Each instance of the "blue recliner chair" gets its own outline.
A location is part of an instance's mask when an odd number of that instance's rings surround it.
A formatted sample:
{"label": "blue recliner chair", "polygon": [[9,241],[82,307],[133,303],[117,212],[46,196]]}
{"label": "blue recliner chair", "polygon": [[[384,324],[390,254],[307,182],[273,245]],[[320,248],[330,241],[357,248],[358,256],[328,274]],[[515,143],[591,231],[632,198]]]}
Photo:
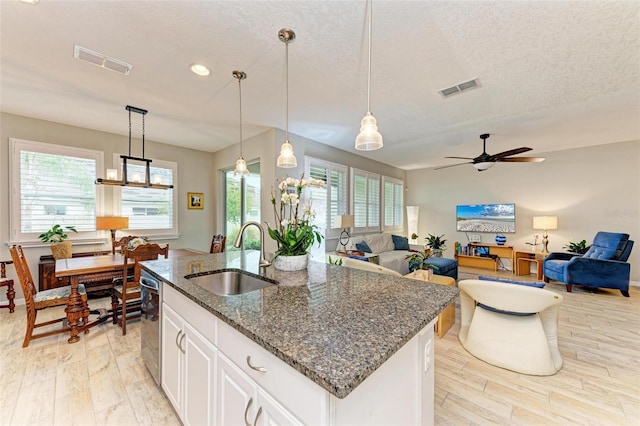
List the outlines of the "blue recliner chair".
{"label": "blue recliner chair", "polygon": [[543,266],[544,272],[544,281],[548,283],[550,279],[565,283],[567,292],[571,292],[573,285],[578,285],[597,288],[610,288],[619,289],[624,297],[629,297],[630,265],[627,261],[635,241],[629,240],[629,234],[620,233],[598,232],[595,237],[592,246],[584,255],[558,252],[550,253],[544,260]]}

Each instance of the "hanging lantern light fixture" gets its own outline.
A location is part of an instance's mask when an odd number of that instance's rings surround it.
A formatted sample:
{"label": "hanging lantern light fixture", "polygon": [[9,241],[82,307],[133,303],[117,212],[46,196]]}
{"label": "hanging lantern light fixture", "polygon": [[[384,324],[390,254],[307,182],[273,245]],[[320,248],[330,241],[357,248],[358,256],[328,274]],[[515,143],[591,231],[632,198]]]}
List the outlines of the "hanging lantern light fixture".
{"label": "hanging lantern light fixture", "polygon": [[284,168],[293,168],[297,167],[297,160],[293,151],[293,147],[289,141],[288,134],[288,54],[288,45],[295,40],[295,34],[293,30],[289,29],[281,29],[278,33],[278,37],[285,45],[285,77],[286,85],[285,108],[286,118],[285,135],[285,141],[281,146],[280,154],[277,159],[277,167]]}
{"label": "hanging lantern light fixture", "polygon": [[240,136],[240,156],[236,162],[234,170],[234,176],[238,175],[242,178],[247,176],[249,173],[246,162],[243,157],[243,152],[242,145],[243,141],[242,130],[242,102],[241,81],[246,79],[246,73],[235,69],[232,73],[233,77],[238,80],[239,88],[239,112],[240,124],[239,128]]}
{"label": "hanging lantern light fixture", "polygon": [[[153,183],[151,180],[150,167],[151,159],[145,158],[145,116],[149,111],[128,105],[124,108],[128,111],[129,119],[129,144],[128,155],[120,155],[122,162],[122,175],[120,180],[117,179],[118,169],[107,169],[106,174],[106,178],[97,178],[94,184],[121,186],[127,186],[143,188],[160,189],[172,189],[173,185],[162,184],[160,175],[154,176]],[[142,115],[142,157],[133,157],[131,154],[132,138],[132,125],[131,116],[132,112]],[[128,160],[143,163],[144,165],[144,181],[140,173],[134,171],[129,177],[128,164]]]}

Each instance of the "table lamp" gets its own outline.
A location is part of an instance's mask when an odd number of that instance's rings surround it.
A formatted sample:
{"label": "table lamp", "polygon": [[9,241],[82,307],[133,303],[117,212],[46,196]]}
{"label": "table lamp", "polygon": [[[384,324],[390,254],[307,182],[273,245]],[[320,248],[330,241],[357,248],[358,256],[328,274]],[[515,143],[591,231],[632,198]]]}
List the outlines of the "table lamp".
{"label": "table lamp", "polygon": [[557,216],[538,216],[533,218],[533,229],[540,230],[544,230],[542,245],[543,243],[543,253],[549,253],[548,248],[548,230],[557,230]]}
{"label": "table lamp", "polygon": [[346,253],[346,247],[349,242],[350,237],[349,233],[346,229],[354,226],[354,215],[336,215],[335,218],[335,228],[343,228],[339,239],[339,243],[342,247],[342,252]]}
{"label": "table lamp", "polygon": [[129,217],[120,217],[112,216],[110,217],[96,217],[96,230],[110,230],[111,234],[112,250],[112,254],[115,254],[115,236],[116,230],[121,229],[125,229],[129,227]]}

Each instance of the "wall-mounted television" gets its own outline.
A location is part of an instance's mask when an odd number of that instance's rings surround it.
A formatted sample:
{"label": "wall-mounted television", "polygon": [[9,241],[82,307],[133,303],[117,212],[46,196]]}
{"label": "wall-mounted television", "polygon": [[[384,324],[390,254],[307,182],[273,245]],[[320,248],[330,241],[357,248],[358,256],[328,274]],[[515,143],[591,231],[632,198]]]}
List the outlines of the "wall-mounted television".
{"label": "wall-mounted television", "polygon": [[456,229],[460,232],[476,232],[499,233],[516,233],[515,220],[515,203],[506,203],[504,204],[490,204],[460,205],[456,206]]}

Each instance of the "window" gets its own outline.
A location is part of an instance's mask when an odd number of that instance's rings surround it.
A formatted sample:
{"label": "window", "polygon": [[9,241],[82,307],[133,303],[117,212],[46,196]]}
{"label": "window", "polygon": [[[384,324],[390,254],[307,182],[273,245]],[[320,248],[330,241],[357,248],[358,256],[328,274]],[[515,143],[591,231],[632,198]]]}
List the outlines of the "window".
{"label": "window", "polygon": [[[260,163],[256,162],[248,165],[249,175],[242,179],[238,176],[234,176],[233,170],[224,171],[225,189],[225,234],[227,238],[226,246],[225,250],[229,251],[238,250],[233,245],[236,239],[241,225],[248,221],[255,221],[261,224],[260,194]],[[251,226],[246,229],[243,238],[243,247],[246,249],[260,249],[260,239],[259,230],[255,227]]]}
{"label": "window", "polygon": [[10,139],[10,151],[11,187],[16,189],[11,196],[11,240],[16,241],[35,240],[38,235],[58,223],[64,226],[75,226],[78,231],[95,231],[95,221],[96,211],[102,211],[97,195],[96,171],[103,168],[103,154],[98,151],[16,139]]}
{"label": "window", "polygon": [[[176,202],[177,187],[176,180],[178,163],[154,159],[150,165],[150,178],[152,182],[159,179],[163,184],[174,185],[173,189],[168,190],[133,187],[115,187],[114,194],[115,211],[124,216],[129,217],[129,227],[127,231],[133,234],[138,233],[145,235],[178,235],[177,227]],[[137,175],[143,177],[145,173],[145,164],[131,164],[128,160],[127,165],[127,174],[135,180]],[[114,164],[118,164],[122,167],[120,155],[114,154]]]}
{"label": "window", "polygon": [[348,195],[347,176],[347,167],[345,166],[314,158],[307,157],[306,176],[321,180],[326,183],[326,188],[310,188],[309,193],[310,201],[313,209],[316,213],[316,219],[314,222],[321,230],[324,229],[323,235],[327,238],[337,238],[342,230],[334,228],[335,224],[335,216],[340,215],[347,214],[348,205],[347,204]]}
{"label": "window", "polygon": [[391,177],[383,176],[383,193],[384,231],[403,231],[403,181]]}
{"label": "window", "polygon": [[352,210],[354,217],[355,229],[359,232],[375,232],[380,230],[380,175],[352,168],[352,200],[353,206]]}

